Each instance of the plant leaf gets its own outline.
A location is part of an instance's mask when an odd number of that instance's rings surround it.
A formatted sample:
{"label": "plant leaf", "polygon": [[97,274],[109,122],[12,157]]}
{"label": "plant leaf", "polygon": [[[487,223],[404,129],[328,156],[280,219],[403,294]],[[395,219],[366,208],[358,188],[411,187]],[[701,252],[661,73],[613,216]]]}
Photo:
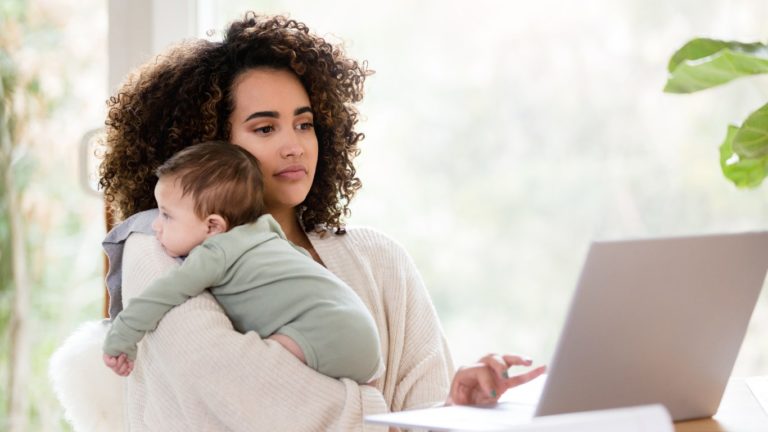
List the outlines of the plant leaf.
{"label": "plant leaf", "polygon": [[668,66],[669,75],[664,90],[669,93],[689,93],[720,85],[741,77],[759,74],[768,73],[768,45],[761,43],[746,43],[700,38],[689,41],[671,57]]}
{"label": "plant leaf", "polygon": [[768,155],[768,104],[765,104],[757,110],[750,114],[739,129],[733,140],[732,145],[733,151],[742,158],[760,158]]}
{"label": "plant leaf", "polygon": [[720,163],[723,174],[739,188],[754,188],[760,185],[768,173],[765,168],[768,167],[768,156],[760,158],[743,158],[733,151],[732,143],[739,132],[740,128],[734,125],[729,125],[726,138],[720,147]]}

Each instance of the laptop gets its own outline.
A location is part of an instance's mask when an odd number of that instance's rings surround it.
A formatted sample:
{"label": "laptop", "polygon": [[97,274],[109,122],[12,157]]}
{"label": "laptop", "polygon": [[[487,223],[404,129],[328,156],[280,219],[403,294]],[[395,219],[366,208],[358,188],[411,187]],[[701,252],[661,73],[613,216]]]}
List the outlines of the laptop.
{"label": "laptop", "polygon": [[[502,417],[505,423],[528,422],[534,417],[651,404],[663,404],[675,421],[709,417],[716,413],[768,270],[768,232],[745,233],[599,242],[594,242],[589,249],[558,343],[537,403],[506,402],[490,407],[444,407],[368,416],[365,421],[377,424],[437,430],[456,429],[444,421],[453,415],[463,418],[461,429],[487,430],[489,412]],[[471,419],[477,413],[477,423]]]}

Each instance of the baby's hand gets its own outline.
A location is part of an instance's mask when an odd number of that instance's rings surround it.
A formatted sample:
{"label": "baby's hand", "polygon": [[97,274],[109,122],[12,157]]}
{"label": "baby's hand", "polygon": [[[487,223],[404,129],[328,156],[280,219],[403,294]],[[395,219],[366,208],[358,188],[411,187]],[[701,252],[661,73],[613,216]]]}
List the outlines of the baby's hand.
{"label": "baby's hand", "polygon": [[118,356],[113,356],[106,354],[103,355],[104,364],[111,369],[117,374],[121,376],[127,376],[133,371],[134,361],[128,359],[125,353],[122,353]]}

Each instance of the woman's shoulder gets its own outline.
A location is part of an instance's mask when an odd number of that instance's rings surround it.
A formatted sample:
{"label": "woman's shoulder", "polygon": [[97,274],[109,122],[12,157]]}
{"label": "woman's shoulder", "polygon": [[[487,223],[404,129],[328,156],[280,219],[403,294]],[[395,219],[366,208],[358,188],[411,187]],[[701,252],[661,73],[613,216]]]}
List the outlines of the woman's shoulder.
{"label": "woman's shoulder", "polygon": [[391,310],[402,303],[403,299],[425,291],[417,268],[414,262],[401,244],[388,235],[376,229],[362,226],[349,226],[344,234],[338,234],[331,231],[310,234],[310,241],[326,267],[333,273],[351,286],[372,311],[381,311],[389,308],[380,306],[385,303],[392,303]]}
{"label": "woman's shoulder", "polygon": [[154,280],[180,264],[180,260],[171,257],[165,253],[159,241],[152,235],[135,232],[127,237],[122,255],[120,279],[123,283],[120,289],[123,305],[128,300],[141,292]]}
{"label": "woman's shoulder", "polygon": [[312,234],[313,239],[313,243],[332,246],[343,247],[360,257],[377,258],[381,259],[404,258],[409,257],[403,245],[387,234],[377,229],[366,226],[345,226],[343,233],[337,233],[331,230],[326,230]]}
{"label": "woman's shoulder", "polygon": [[338,234],[326,231],[325,235],[313,234],[310,238],[316,251],[323,261],[326,267],[360,292],[362,286],[377,286],[377,291],[387,291],[390,295],[402,291],[395,287],[406,289],[406,285],[403,281],[421,279],[415,263],[404,247],[390,236],[374,228],[358,226],[349,226],[344,234]]}
{"label": "woman's shoulder", "polygon": [[366,246],[393,248],[402,249],[402,245],[389,235],[375,228],[367,226],[349,226],[344,229],[346,233],[341,235],[341,237],[348,236],[351,240]]}

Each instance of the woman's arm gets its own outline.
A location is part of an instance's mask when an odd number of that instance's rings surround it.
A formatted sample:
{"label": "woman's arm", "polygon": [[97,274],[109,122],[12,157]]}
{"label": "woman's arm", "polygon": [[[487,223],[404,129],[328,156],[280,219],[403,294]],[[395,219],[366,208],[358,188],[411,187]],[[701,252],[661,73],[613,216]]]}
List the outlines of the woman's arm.
{"label": "woman's arm", "polygon": [[[427,290],[412,259],[401,246],[384,235],[369,229],[349,230],[356,237],[354,243],[367,252],[359,255],[368,257],[381,300],[373,301],[375,297],[369,295],[368,301],[374,304],[382,303],[381,309],[385,311],[389,362],[390,367],[386,375],[387,381],[383,390],[386,400],[393,411],[412,409],[445,403],[474,404],[495,402],[509,388],[532,380],[544,372],[543,366],[509,377],[507,370],[510,366],[530,366],[532,361],[518,356],[490,354],[483,357],[476,364],[460,368],[455,374],[451,358],[440,323]],[[374,307],[374,316],[383,316],[379,311]]]}
{"label": "woman's arm", "polygon": [[311,235],[310,239],[326,266],[355,290],[369,309],[379,330],[386,367],[385,374],[377,383],[392,411],[397,411],[435,405],[444,402],[448,393],[453,372],[453,365],[440,324],[428,293],[412,260],[402,247],[388,237],[372,229],[351,227],[345,235]]}
{"label": "woman's arm", "polygon": [[419,408],[430,405],[453,404],[485,404],[495,402],[508,389],[532,380],[542,374],[546,368],[540,366],[520,374],[509,376],[507,369],[512,366],[531,366],[532,360],[512,355],[487,354],[475,364],[463,367],[454,373],[452,361],[439,320],[427,290],[413,260],[400,245],[383,235],[370,230],[361,230],[360,236],[366,234],[367,240],[361,243],[373,245],[371,259],[380,284],[389,323],[390,359],[393,355],[398,359],[388,363],[398,369],[391,371],[396,377],[395,391],[390,399],[388,388],[384,390],[385,398],[393,411]]}
{"label": "woman's arm", "polygon": [[[207,293],[191,299],[167,313],[155,331],[148,334],[141,344],[136,368],[129,378],[127,396],[128,421],[132,429],[173,430],[192,430],[229,429],[234,430],[279,429],[289,422],[293,430],[362,429],[362,415],[386,411],[387,407],[380,393],[372,387],[359,385],[349,380],[337,380],[326,377],[305,366],[276,342],[263,340],[255,333],[240,334],[233,329],[230,322],[212,296]],[[175,263],[165,255],[154,237],[134,233],[127,241],[123,261],[123,296],[125,301],[143,290],[150,281],[162,274]]]}
{"label": "woman's arm", "polygon": [[375,258],[382,285],[386,308],[392,311],[389,320],[390,357],[397,360],[388,362],[397,369],[392,371],[396,376],[396,384],[390,400],[391,411],[421,408],[442,403],[448,394],[454,370],[453,361],[441,325],[430,296],[415,264],[409,254],[400,245],[385,236]]}

